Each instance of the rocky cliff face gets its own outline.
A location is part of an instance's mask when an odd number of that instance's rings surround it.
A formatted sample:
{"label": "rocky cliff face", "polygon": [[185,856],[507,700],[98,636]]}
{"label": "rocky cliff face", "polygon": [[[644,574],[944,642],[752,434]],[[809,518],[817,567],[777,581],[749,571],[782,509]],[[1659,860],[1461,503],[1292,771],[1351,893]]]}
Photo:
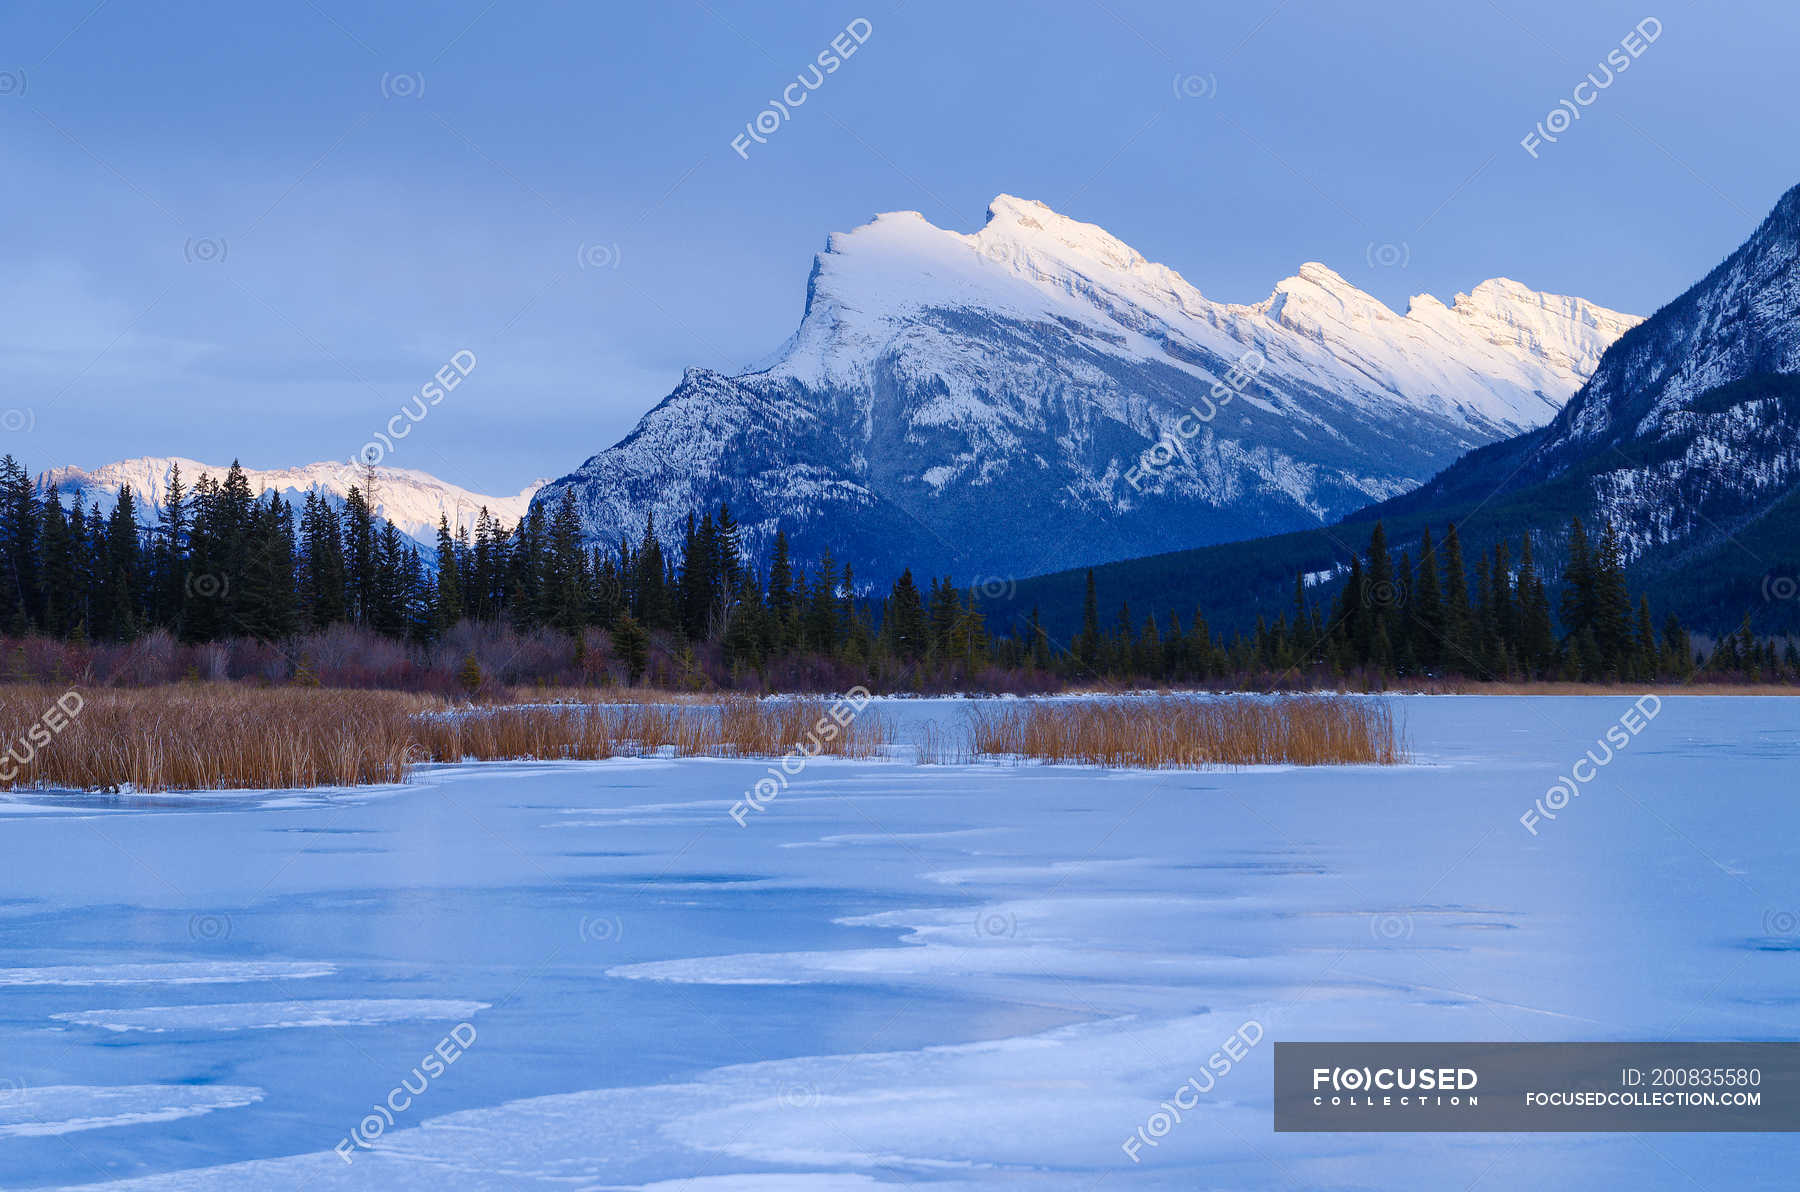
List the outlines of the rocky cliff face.
{"label": "rocky cliff face", "polygon": [[886,579],[905,565],[964,578],[1023,575],[1313,525],[1414,487],[1469,449],[1547,422],[1635,318],[1573,298],[1538,293],[1501,278],[1445,302],[1422,295],[1401,316],[1321,264],[1307,264],[1259,304],[1220,304],[1098,227],[1067,218],[1038,203],[1000,195],[981,231],[968,236],[934,227],[916,213],[892,213],[831,239],[812,267],[802,325],[766,368],[734,378],[695,369],[625,437],[537,495],[549,503],[572,491],[591,539],[607,543],[640,532],[647,514],[671,528],[690,511],[728,501],[756,548],[782,526],[805,558],[830,545],[866,578]]}

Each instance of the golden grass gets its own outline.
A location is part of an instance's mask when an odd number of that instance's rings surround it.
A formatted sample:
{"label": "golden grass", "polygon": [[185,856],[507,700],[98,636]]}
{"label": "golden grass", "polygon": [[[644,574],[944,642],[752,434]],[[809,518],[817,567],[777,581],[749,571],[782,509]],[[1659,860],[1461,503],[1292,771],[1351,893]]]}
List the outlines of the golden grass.
{"label": "golden grass", "polygon": [[[472,760],[601,759],[622,756],[778,757],[795,750],[848,758],[880,757],[897,740],[893,724],[878,711],[820,698],[761,700],[739,697],[701,701],[452,705],[432,697],[384,691],[259,688],[227,683],[194,683],[144,689],[70,689],[44,685],[0,685],[0,789],[31,787],[141,791],[302,788],[402,782],[416,763]],[[961,730],[929,720],[911,731],[919,764],[945,764],[998,755],[1067,763],[1160,768],[1203,765],[1393,763],[1406,758],[1387,702],[1341,695],[1292,697],[1142,697],[971,707]]]}
{"label": "golden grass", "polygon": [[546,759],[594,759],[655,754],[667,749],[677,756],[771,757],[810,745],[809,752],[852,758],[876,757],[893,739],[892,728],[882,716],[866,711],[839,720],[832,717],[833,702],[817,699],[763,701],[739,697],[712,704],[562,704],[444,709],[419,716],[413,728],[419,761]]}
{"label": "golden grass", "polygon": [[261,689],[199,684],[143,689],[76,689],[39,685],[5,686],[0,695],[0,788],[35,786],[108,790],[127,785],[143,790],[282,788],[398,782],[406,777],[411,713],[427,701],[402,693]]}
{"label": "golden grass", "polygon": [[1391,707],[1385,700],[1333,695],[1316,696],[1104,699],[970,708],[973,755],[1027,758],[1051,763],[1163,769],[1270,764],[1397,764],[1408,759]]}

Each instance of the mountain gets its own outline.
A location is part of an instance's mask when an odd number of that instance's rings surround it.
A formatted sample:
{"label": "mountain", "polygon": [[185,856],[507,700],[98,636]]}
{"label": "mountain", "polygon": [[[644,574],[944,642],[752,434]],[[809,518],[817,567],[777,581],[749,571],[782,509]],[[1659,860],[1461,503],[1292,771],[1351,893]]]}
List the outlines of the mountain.
{"label": "mountain", "polygon": [[832,546],[865,578],[886,579],[904,566],[962,576],[1012,576],[1315,525],[1412,488],[1469,449],[1547,422],[1636,317],[1495,278],[1446,304],[1422,294],[1400,316],[1323,265],[1310,262],[1255,305],[1213,302],[1169,267],[1153,263],[1102,229],[1058,214],[1041,203],[1000,195],[974,235],[938,229],[915,212],[888,213],[849,233],[833,235],[813,264],[801,326],[765,368],[734,377],[696,368],[625,437],[537,495],[549,504],[572,492],[591,541],[639,535],[648,514],[669,529],[690,511],[729,502],[755,548],[783,527],[804,559]]}
{"label": "mountain", "polygon": [[[1470,455],[1420,490],[1370,513],[1405,513],[1494,502],[1539,522],[1579,515],[1591,522],[1611,521],[1635,573],[1647,584],[1667,590],[1695,619],[1714,619],[1714,628],[1733,629],[1745,612],[1762,613],[1774,590],[1791,594],[1800,566],[1800,346],[1800,186],[1788,191],[1754,233],[1712,272],[1613,346],[1588,382],[1548,426]],[[1790,628],[1797,622],[1791,611],[1773,619]]]}
{"label": "mountain", "polygon": [[[492,496],[475,493],[416,470],[377,466],[374,470],[376,514],[416,541],[434,547],[439,517],[448,516],[452,528],[472,526],[482,507],[509,528],[525,515],[541,481],[512,496]],[[90,471],[70,466],[41,472],[36,481],[40,495],[54,483],[66,503],[79,497],[88,505],[111,509],[122,486],[129,485],[147,524],[153,521],[164,500],[171,466],[179,464],[184,487],[189,489],[203,473],[222,481],[229,468],[176,457],[146,457],[110,463]],[[351,485],[365,485],[363,467],[329,461],[279,470],[244,469],[251,490],[259,496],[273,489],[291,504],[302,504],[308,490],[318,489],[335,507],[340,509]]]}
{"label": "mountain", "polygon": [[[1545,426],[1471,452],[1417,490],[1367,508],[1329,529],[1137,560],[1101,570],[1096,586],[1158,607],[1224,609],[1233,622],[1286,610],[1295,572],[1326,573],[1364,546],[1375,520],[1382,520],[1396,552],[1426,526],[1456,521],[1469,553],[1531,531],[1539,560],[1554,577],[1572,515],[1595,528],[1610,520],[1626,555],[1631,586],[1696,629],[1730,632],[1748,613],[1757,629],[1773,633],[1800,630],[1800,389],[1800,186],[1788,192],[1750,237],[1706,277],[1616,341],[1588,381]],[[1029,601],[1042,601],[1065,628],[1075,614],[1084,576],[1071,573],[1022,584],[1002,615],[1016,617]]]}

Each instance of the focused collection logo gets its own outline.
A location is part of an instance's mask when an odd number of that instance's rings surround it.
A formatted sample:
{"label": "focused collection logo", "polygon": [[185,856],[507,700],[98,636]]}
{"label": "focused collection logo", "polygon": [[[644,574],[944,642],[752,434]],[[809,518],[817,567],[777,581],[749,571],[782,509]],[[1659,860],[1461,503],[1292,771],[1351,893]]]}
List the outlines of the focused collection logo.
{"label": "focused collection logo", "polygon": [[1314,1067],[1312,1074],[1313,1105],[1322,1107],[1397,1108],[1479,1105],[1479,1097],[1474,1091],[1478,1086],[1479,1074],[1468,1067]]}

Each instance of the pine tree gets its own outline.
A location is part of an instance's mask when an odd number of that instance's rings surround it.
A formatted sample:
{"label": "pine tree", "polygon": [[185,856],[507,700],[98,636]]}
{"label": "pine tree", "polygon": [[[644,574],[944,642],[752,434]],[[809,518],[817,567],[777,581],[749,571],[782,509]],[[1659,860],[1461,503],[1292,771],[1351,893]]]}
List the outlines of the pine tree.
{"label": "pine tree", "polygon": [[98,567],[101,591],[95,626],[95,636],[116,641],[130,640],[137,635],[144,611],[139,604],[142,569],[139,554],[136,504],[129,485],[122,487],[106,527]]}
{"label": "pine tree", "polygon": [[1528,676],[1543,677],[1549,672],[1555,649],[1555,637],[1548,598],[1532,557],[1531,537],[1528,532],[1522,539],[1518,582],[1520,615],[1519,657]]}
{"label": "pine tree", "polygon": [[929,634],[924,605],[910,569],[905,569],[895,582],[888,598],[883,628],[888,647],[896,657],[906,662],[917,662],[924,658],[929,645]]}
{"label": "pine tree", "polygon": [[371,624],[377,599],[377,539],[374,514],[361,488],[353,484],[347,493],[342,514],[342,548],[345,576],[345,616],[355,624]]}
{"label": "pine tree", "polygon": [[1648,681],[1656,677],[1660,652],[1654,628],[1648,596],[1640,596],[1637,614],[1634,672],[1637,678]]}
{"label": "pine tree", "polygon": [[1457,526],[1453,523],[1447,527],[1444,545],[1444,660],[1447,667],[1462,673],[1479,672],[1479,662],[1474,649],[1474,619],[1470,603],[1468,582]]}
{"label": "pine tree", "polygon": [[252,507],[250,530],[247,534],[240,593],[233,604],[235,629],[260,640],[279,641],[291,636],[297,628],[297,603],[295,597],[294,537],[290,509],[271,491],[265,504]]}
{"label": "pine tree", "polygon": [[767,591],[767,603],[777,633],[784,641],[794,620],[794,576],[788,541],[784,532],[778,529],[773,546]]}
{"label": "pine tree", "polygon": [[43,502],[43,519],[39,534],[39,557],[37,565],[43,589],[43,628],[53,636],[65,637],[73,630],[78,620],[77,601],[78,597],[75,543],[56,485],[48,489]]}
{"label": "pine tree", "polygon": [[172,463],[165,487],[165,497],[158,524],[158,568],[161,580],[158,585],[156,599],[156,616],[160,623],[179,627],[181,610],[184,598],[183,579],[188,548],[187,535],[189,493],[183,482],[179,464]]}
{"label": "pine tree", "polygon": [[1604,672],[1622,676],[1629,672],[1634,648],[1632,637],[1632,609],[1625,579],[1622,547],[1612,523],[1609,519],[1604,525],[1601,541],[1592,556],[1593,596],[1593,625],[1602,655]]}
{"label": "pine tree", "polygon": [[1691,674],[1694,666],[1694,652],[1689,636],[1674,613],[1670,613],[1665,620],[1662,637],[1662,668],[1676,678],[1685,679]]}
{"label": "pine tree", "polygon": [[0,461],[0,628],[14,635],[23,635],[41,616],[38,577],[39,510],[33,484],[25,468],[8,453]]}
{"label": "pine tree", "polygon": [[306,623],[317,630],[348,619],[346,596],[346,567],[337,518],[324,498],[315,491],[309,490],[302,515],[299,546],[299,573],[300,612]]}
{"label": "pine tree", "polygon": [[478,661],[473,653],[467,653],[458,671],[458,683],[468,694],[473,695],[480,689],[484,681],[483,673]]}
{"label": "pine tree", "polygon": [[1581,519],[1577,515],[1571,519],[1560,606],[1565,641],[1578,640],[1581,634],[1594,628],[1596,617],[1596,577],[1592,550]]}
{"label": "pine tree", "polygon": [[1409,599],[1408,640],[1417,663],[1429,673],[1437,671],[1445,660],[1445,617],[1442,594],[1438,579],[1438,563],[1429,527],[1422,534],[1420,557],[1416,572],[1416,580]]}
{"label": "pine tree", "polygon": [[647,632],[631,614],[625,612],[619,618],[612,632],[613,643],[626,670],[628,684],[635,686],[645,673],[648,659],[649,638]]}
{"label": "pine tree", "polygon": [[1087,568],[1082,628],[1076,643],[1075,659],[1079,667],[1091,671],[1097,668],[1100,639],[1096,583],[1094,569]]}
{"label": "pine tree", "polygon": [[457,545],[450,532],[447,516],[441,513],[436,538],[436,553],[437,569],[434,611],[436,630],[439,637],[463,619],[464,613],[462,593],[461,566]]}
{"label": "pine tree", "polygon": [[586,555],[582,547],[580,518],[572,490],[564,489],[548,530],[548,542],[544,557],[544,574],[542,588],[544,598],[543,621],[578,639],[587,623],[587,595],[589,580],[586,570]]}

